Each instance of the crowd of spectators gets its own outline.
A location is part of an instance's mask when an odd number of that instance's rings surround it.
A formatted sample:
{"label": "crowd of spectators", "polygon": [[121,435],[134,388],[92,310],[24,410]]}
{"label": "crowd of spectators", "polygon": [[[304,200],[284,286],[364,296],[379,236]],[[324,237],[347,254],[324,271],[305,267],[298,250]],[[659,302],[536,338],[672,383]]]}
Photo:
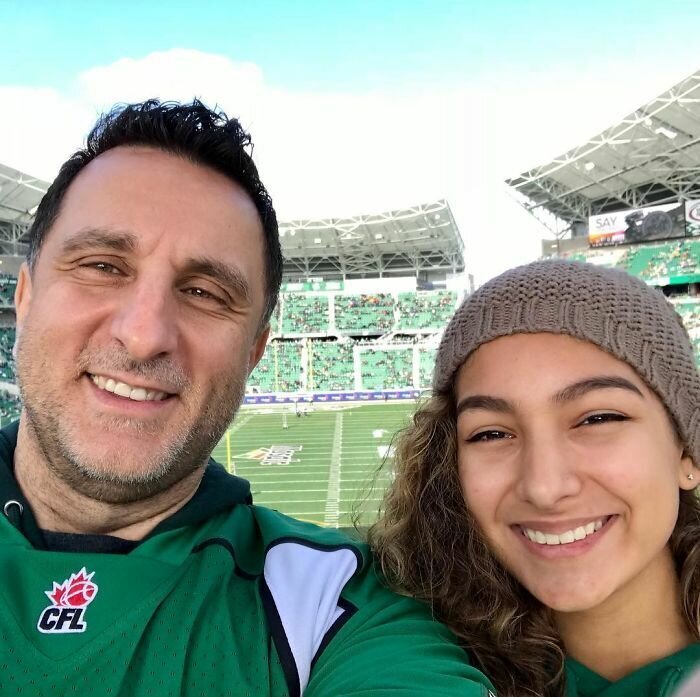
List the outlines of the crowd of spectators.
{"label": "crowd of spectators", "polygon": [[368,390],[392,389],[409,387],[413,385],[413,350],[409,348],[387,349],[365,349],[360,352],[361,380],[362,389]]}
{"label": "crowd of spectators", "polygon": [[329,295],[320,294],[286,293],[282,297],[282,315],[281,332],[285,334],[304,333],[327,333],[329,328]]}
{"label": "crowd of spectators", "polygon": [[429,329],[436,330],[445,326],[455,311],[457,300],[457,294],[452,291],[433,291],[400,293],[398,303],[399,316],[398,329],[408,329],[412,330]]}
{"label": "crowd of spectators", "polygon": [[17,282],[17,278],[0,272],[0,306],[5,307],[14,307],[14,298]]}
{"label": "crowd of spectators", "polygon": [[15,327],[0,327],[0,381],[10,382],[15,383],[15,364],[12,352],[15,341]]}
{"label": "crowd of spectators", "polygon": [[[643,247],[633,248],[629,251],[630,256],[638,257],[643,254],[650,254],[644,267],[640,269],[637,275],[646,280],[660,278],[695,274],[700,266],[700,243],[696,240],[681,240],[663,244],[656,247]],[[632,270],[634,261],[631,257],[627,263]]]}
{"label": "crowd of spectators", "polygon": [[323,341],[312,341],[310,345],[309,391],[348,391],[354,389],[354,369],[353,342]]}
{"label": "crowd of spectators", "polygon": [[377,333],[382,333],[393,328],[395,320],[394,312],[395,308],[393,295],[385,293],[359,295],[341,294],[335,295],[335,323],[338,330],[352,334],[371,331]]}
{"label": "crowd of spectators", "polygon": [[263,357],[249,378],[247,385],[248,390],[264,393],[277,392],[297,392],[301,390],[303,381],[302,360],[302,347],[299,341],[273,340],[268,345]]}

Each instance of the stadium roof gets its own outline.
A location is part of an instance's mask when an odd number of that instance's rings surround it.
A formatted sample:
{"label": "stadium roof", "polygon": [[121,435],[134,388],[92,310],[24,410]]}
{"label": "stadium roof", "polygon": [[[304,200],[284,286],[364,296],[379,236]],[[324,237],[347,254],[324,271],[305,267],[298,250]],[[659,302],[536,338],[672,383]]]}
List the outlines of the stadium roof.
{"label": "stadium roof", "polygon": [[0,252],[16,253],[23,253],[18,243],[29,227],[37,206],[49,186],[48,182],[30,176],[0,163]]}
{"label": "stadium roof", "polygon": [[353,278],[448,273],[458,273],[464,270],[464,250],[462,240],[448,204],[444,199],[404,209],[340,219],[312,219],[280,223],[281,242],[285,260],[284,275],[287,280],[296,280],[320,277],[326,279]]}
{"label": "stadium roof", "polygon": [[[463,243],[448,204],[444,199],[404,209],[347,218],[311,219],[280,223],[281,242],[285,258],[284,275],[288,281],[312,278],[336,279],[387,276],[458,273],[464,270]],[[26,251],[23,236],[27,231],[39,202],[50,184],[0,164],[0,253],[23,255]]]}
{"label": "stadium roof", "polygon": [[26,224],[30,222],[38,204],[49,187],[49,183],[28,175],[4,165],[0,164],[0,220],[13,223]]}
{"label": "stadium roof", "polygon": [[557,234],[564,232],[577,222],[586,223],[589,216],[622,209],[700,198],[700,70],[595,137],[546,164],[507,180],[507,184],[513,188],[521,205]]}

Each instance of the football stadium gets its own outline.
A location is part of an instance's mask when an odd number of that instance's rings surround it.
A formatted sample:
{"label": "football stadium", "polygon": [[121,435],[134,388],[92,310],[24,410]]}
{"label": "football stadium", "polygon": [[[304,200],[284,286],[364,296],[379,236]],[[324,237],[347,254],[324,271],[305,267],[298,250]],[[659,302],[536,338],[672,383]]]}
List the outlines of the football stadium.
{"label": "football stadium", "polygon": [[[466,252],[448,201],[438,200],[408,208],[345,218],[294,220],[280,224],[286,273],[265,356],[250,377],[243,407],[213,454],[232,471],[250,480],[256,502],[332,528],[350,526],[354,515],[366,523],[376,513],[383,487],[390,477],[394,435],[407,421],[421,395],[430,389],[432,365],[441,330],[464,295],[473,291]],[[700,70],[594,137],[550,161],[506,181],[521,206],[543,224],[542,257],[560,256],[621,268],[664,291],[683,318],[700,357]],[[0,165],[0,416],[4,422],[17,417],[20,407],[12,353],[15,338],[13,296],[33,213],[49,183]]]}

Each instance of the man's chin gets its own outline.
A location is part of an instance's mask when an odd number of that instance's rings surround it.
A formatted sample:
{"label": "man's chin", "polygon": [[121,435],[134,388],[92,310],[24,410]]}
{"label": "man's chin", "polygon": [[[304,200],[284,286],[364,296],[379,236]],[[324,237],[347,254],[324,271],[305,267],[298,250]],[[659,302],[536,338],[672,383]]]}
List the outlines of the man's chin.
{"label": "man's chin", "polygon": [[81,460],[82,461],[65,462],[65,466],[54,472],[74,491],[87,497],[104,503],[119,504],[133,503],[152,498],[170,489],[180,481],[191,475],[198,468],[194,466],[184,468],[180,462],[177,467],[169,466],[156,466],[144,467],[143,459],[139,462],[132,462],[127,458],[121,458],[113,463],[113,468],[103,457],[98,465]]}

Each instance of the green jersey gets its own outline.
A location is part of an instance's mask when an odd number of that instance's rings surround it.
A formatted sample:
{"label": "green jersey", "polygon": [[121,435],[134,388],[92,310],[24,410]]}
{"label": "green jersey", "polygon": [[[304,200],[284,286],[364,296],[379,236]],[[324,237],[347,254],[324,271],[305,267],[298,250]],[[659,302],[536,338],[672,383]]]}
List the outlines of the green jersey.
{"label": "green jersey", "polygon": [[351,542],[339,533],[296,521],[275,511],[251,505],[248,484],[210,462],[195,498],[126,553],[98,552],[67,546],[58,551],[47,543],[12,475],[12,461],[17,427],[0,432],[0,490],[5,513],[0,519],[0,695],[33,695],[188,696],[283,697],[407,697],[442,696],[487,697],[491,685],[469,662],[465,653],[419,603],[392,594],[379,582],[365,546]]}
{"label": "green jersey", "polygon": [[595,673],[573,659],[567,659],[567,697],[671,697],[696,669],[700,668],[700,644],[693,644],[679,652],[647,665],[615,682],[611,682]]}

